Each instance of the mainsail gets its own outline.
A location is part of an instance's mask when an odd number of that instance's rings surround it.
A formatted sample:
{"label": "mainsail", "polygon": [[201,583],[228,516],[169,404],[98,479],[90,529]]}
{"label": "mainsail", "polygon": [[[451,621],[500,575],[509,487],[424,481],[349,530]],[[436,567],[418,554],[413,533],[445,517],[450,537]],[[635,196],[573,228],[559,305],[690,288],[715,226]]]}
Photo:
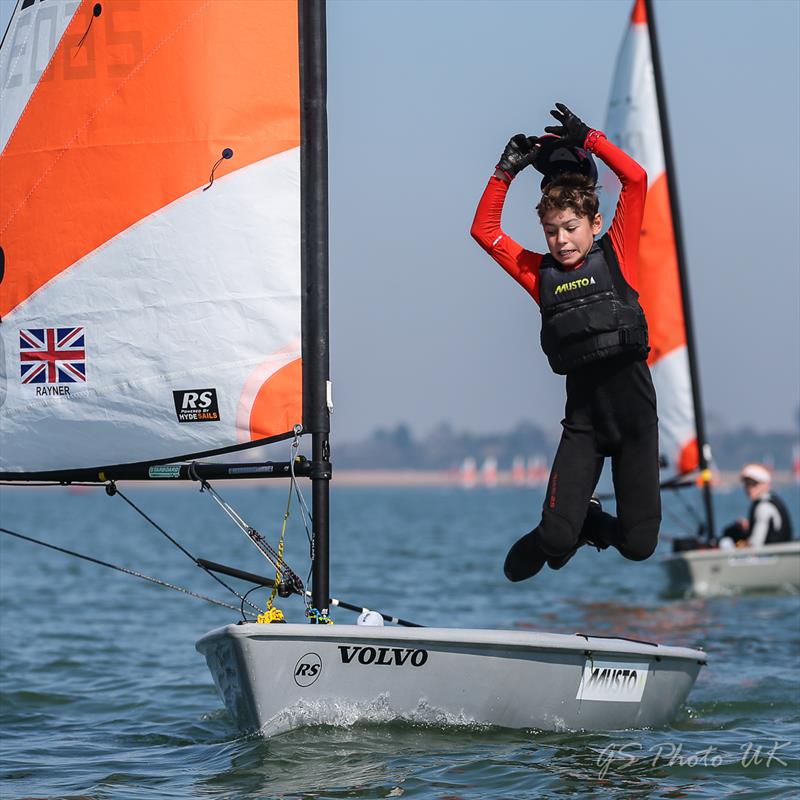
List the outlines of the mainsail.
{"label": "mainsail", "polygon": [[648,321],[651,349],[649,362],[657,391],[661,447],[668,474],[674,477],[697,470],[699,463],[698,442],[688,350],[685,304],[680,279],[657,97],[645,0],[635,0],[633,11],[618,57],[605,128],[606,134],[644,167],[648,175],[648,187],[639,252],[639,293]]}
{"label": "mainsail", "polygon": [[301,338],[301,280],[300,89],[297,0],[173,0],[19,1],[0,51],[0,244],[4,266],[0,294],[0,473],[25,473],[171,460],[239,448],[284,437],[303,422]]}

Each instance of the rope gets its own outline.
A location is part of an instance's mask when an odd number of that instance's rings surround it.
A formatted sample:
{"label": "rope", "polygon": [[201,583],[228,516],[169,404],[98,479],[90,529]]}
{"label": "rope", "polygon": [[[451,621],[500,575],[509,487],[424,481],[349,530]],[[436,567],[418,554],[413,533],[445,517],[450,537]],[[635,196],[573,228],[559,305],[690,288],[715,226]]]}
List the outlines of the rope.
{"label": "rope", "polygon": [[216,491],[206,480],[197,477],[192,465],[190,469],[190,475],[201,483],[201,492],[206,491],[209,495],[247,536],[267,560],[271,562],[275,570],[283,570],[283,582],[288,583],[297,594],[302,595],[305,591],[302,581],[297,574],[286,565],[281,563],[280,556],[259,531],[245,521]]}
{"label": "rope", "polygon": [[0,527],[0,532],[28,541],[53,550],[112,569],[119,571],[124,573],[188,595],[235,611],[237,607],[192,591],[120,566],[109,563],[98,559],[47,543],[37,539]]}
{"label": "rope", "polygon": [[267,624],[284,621],[284,615],[281,610],[273,607],[273,603],[278,591],[278,587],[283,581],[282,568],[284,564],[283,556],[284,552],[285,535],[291,506],[292,496],[292,487],[290,483],[288,494],[287,505],[283,520],[282,528],[277,551],[280,566],[276,567],[276,575],[272,590],[269,596],[265,613],[258,616],[257,622]]}
{"label": "rope", "polygon": [[[106,491],[109,496],[117,495],[121,498],[147,521],[151,525],[163,535],[175,546],[189,558],[197,566],[209,575],[227,590],[244,602],[242,595],[220,578],[201,564],[192,554],[144,512],[131,500],[121,492],[112,480],[106,486]],[[260,613],[261,609],[257,606],[247,601],[248,605],[255,611]]]}
{"label": "rope", "polygon": [[332,619],[328,615],[323,613],[311,605],[308,605],[306,611],[306,617],[311,620],[312,620],[319,624],[334,624]]}
{"label": "rope", "polygon": [[308,522],[313,522],[313,518],[297,481],[294,469],[295,463],[298,457],[299,437],[302,431],[302,426],[296,425],[294,429],[294,438],[291,446],[290,455],[290,462],[291,484],[294,488],[300,505],[301,514],[310,548],[310,555],[313,561],[313,539]]}
{"label": "rope", "polygon": [[[309,510],[301,490],[294,471],[294,466],[298,456],[297,451],[299,447],[299,437],[302,432],[302,426],[296,425],[293,430],[294,436],[290,452],[290,467],[291,479],[290,487],[294,487],[299,503],[301,517],[304,527],[309,545],[309,555],[310,563],[309,570],[307,574],[306,583],[310,582],[312,577],[314,557],[315,555],[313,537],[309,524],[309,521],[313,528],[313,517]],[[302,596],[308,610],[310,606],[306,598],[307,593]]]}

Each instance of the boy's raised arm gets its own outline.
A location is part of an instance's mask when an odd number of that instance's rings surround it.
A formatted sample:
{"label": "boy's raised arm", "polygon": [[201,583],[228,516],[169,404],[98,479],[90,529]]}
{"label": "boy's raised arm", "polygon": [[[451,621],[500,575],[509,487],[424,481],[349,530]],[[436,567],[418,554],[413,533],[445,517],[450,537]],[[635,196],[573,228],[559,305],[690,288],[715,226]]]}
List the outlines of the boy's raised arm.
{"label": "boy's raised arm", "polygon": [[556,103],[556,110],[550,113],[561,125],[545,127],[545,131],[560,136],[567,142],[576,144],[596,155],[614,171],[621,183],[622,187],[609,233],[624,277],[632,288],[637,289],[638,251],[647,187],[647,175],[645,170],[633,159],[606,138],[605,134],[598,130],[591,129],[562,103]]}
{"label": "boy's raised arm", "polygon": [[602,132],[590,129],[585,142],[585,148],[599,157],[618,177],[622,185],[613,220],[608,232],[618,258],[623,275],[630,286],[637,290],[638,276],[638,253],[647,188],[647,173],[639,164],[621,149],[608,140]]}
{"label": "boy's raised arm", "polygon": [[542,256],[526,249],[502,231],[501,222],[502,212],[510,183],[519,171],[531,163],[535,138],[519,134],[511,138],[503,153],[493,176],[489,180],[477,206],[470,233],[475,240],[507,273],[525,288],[538,304],[538,269]]}

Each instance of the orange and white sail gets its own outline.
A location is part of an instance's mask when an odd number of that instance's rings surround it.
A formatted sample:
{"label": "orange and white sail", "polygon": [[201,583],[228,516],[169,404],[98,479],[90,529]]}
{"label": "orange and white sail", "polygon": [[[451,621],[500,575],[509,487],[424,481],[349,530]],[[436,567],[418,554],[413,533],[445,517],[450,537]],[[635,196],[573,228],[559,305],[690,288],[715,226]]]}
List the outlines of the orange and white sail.
{"label": "orange and white sail", "polygon": [[698,469],[698,448],[684,311],[667,180],[645,4],[643,0],[635,0],[630,22],[618,56],[605,128],[606,135],[646,169],[648,184],[639,254],[638,289],[648,322],[651,349],[649,363],[657,392],[661,449],[668,471],[674,476]]}
{"label": "orange and white sail", "polygon": [[57,470],[161,460],[220,451],[288,435],[302,420],[300,217],[300,95],[297,0],[168,0],[105,0],[101,5],[85,0],[19,0],[0,50],[0,244],[4,269],[0,287],[0,472]]}

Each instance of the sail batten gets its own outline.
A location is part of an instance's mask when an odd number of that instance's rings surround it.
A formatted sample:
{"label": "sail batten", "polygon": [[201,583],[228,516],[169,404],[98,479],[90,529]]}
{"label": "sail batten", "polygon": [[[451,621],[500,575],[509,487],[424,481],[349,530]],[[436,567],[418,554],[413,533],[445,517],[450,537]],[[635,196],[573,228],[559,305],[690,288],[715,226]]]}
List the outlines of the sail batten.
{"label": "sail batten", "polygon": [[19,69],[20,59],[41,64],[31,32],[42,24],[44,4],[16,8],[0,57],[0,84],[10,99],[2,108],[3,149],[0,159],[0,241],[5,257],[5,277],[0,286],[0,473],[92,469],[104,464],[155,463],[224,452],[284,438],[303,425],[300,241],[300,101],[298,13],[296,0],[248,1],[173,0],[169,3],[105,1],[100,16],[92,20],[92,4],[61,1],[48,2],[49,16],[66,21],[39,75]]}

